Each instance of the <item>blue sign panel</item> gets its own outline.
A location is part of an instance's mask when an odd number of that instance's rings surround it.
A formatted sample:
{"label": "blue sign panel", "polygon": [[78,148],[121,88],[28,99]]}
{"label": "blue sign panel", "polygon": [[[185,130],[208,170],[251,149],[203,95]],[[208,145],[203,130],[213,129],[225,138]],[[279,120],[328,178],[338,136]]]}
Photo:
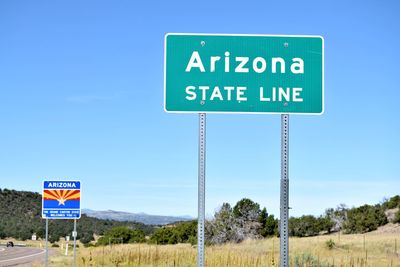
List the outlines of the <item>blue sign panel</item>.
{"label": "blue sign panel", "polygon": [[79,219],[81,216],[80,198],[81,194],[81,186],[80,181],[44,181],[43,189],[42,202],[42,217],[50,219]]}

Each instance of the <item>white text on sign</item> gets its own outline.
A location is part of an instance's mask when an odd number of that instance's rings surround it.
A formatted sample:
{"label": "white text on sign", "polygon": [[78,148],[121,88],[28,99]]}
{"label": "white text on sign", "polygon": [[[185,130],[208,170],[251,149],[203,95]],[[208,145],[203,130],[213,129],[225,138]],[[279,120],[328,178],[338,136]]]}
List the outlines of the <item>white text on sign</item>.
{"label": "white text on sign", "polygon": [[[190,101],[200,100],[203,101],[239,101],[247,101],[246,90],[247,92],[247,86],[225,86],[217,85],[213,86],[205,85],[196,86],[192,85],[188,85],[185,89],[186,99]],[[227,73],[232,71],[236,73],[249,73],[250,71],[261,74],[266,72],[268,68],[267,60],[262,57],[257,57],[250,59],[249,57],[237,56],[231,59],[229,51],[225,51],[223,60],[221,56],[211,56],[209,60],[209,72],[215,72],[217,68],[223,68],[223,71]],[[302,94],[303,88],[297,87],[278,87],[266,88],[259,86],[259,102],[303,102]],[[304,59],[297,57],[293,58],[288,65],[282,57],[272,57],[269,62],[270,66],[270,71],[272,74],[279,73],[285,73],[290,71],[293,74],[304,74]],[[207,71],[200,55],[198,51],[193,51],[184,72],[196,71],[203,73]],[[290,65],[289,70],[285,69]]]}

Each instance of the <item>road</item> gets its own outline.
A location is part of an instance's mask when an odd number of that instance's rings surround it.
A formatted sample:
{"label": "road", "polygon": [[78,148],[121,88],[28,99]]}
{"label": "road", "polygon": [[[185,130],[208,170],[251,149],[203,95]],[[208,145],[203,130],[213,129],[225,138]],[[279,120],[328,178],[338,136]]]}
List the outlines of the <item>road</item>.
{"label": "road", "polygon": [[33,263],[40,263],[44,261],[45,254],[45,250],[43,249],[24,247],[0,247],[0,267],[11,266],[29,266]]}

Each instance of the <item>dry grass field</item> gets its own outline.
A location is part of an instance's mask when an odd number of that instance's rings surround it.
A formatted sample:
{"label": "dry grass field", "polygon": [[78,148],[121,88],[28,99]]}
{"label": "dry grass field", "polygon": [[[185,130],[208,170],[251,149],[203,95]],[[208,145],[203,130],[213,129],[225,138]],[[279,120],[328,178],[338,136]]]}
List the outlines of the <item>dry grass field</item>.
{"label": "dry grass field", "polygon": [[[308,267],[319,266],[324,267],[329,266],[352,267],[400,267],[400,233],[396,231],[378,231],[367,234],[351,235],[330,235],[305,238],[290,238],[290,266]],[[129,245],[115,245],[111,247],[103,247],[79,248],[77,256],[77,266],[118,266],[165,267],[170,266],[189,267],[196,266],[196,248],[186,244],[160,246],[143,244],[133,244]],[[279,266],[279,238],[272,238],[263,240],[251,240],[238,244],[227,244],[219,246],[211,246],[206,248],[206,267],[244,267]],[[50,258],[51,262],[50,266],[71,266],[73,256],[54,256]],[[327,240],[331,240],[336,244],[330,249],[327,245]]]}

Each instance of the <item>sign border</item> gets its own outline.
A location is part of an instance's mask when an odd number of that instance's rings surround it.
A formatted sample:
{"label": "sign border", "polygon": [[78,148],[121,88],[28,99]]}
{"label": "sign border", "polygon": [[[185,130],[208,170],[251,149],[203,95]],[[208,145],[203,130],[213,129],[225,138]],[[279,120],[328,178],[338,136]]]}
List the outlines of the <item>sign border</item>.
{"label": "sign border", "polygon": [[[166,33],[164,37],[164,95],[163,108],[165,112],[170,113],[196,114],[200,113],[217,114],[272,114],[279,115],[283,114],[298,115],[312,115],[314,116],[323,115],[325,111],[325,104],[324,67],[324,37],[320,35],[300,35],[278,34],[229,34],[207,33]],[[194,35],[197,36],[236,36],[263,37],[292,37],[315,38],[320,38],[322,41],[322,109],[320,113],[308,113],[286,112],[245,112],[223,111],[170,111],[166,109],[166,73],[167,51],[167,38],[169,35],[190,36]]]}
{"label": "sign border", "polygon": [[[71,218],[63,217],[44,217],[43,214],[44,216],[43,210],[44,212],[44,196],[43,194],[45,182],[54,181],[64,182],[62,181],[71,182],[79,182],[80,184],[80,194],[82,191],[82,184],[81,180],[73,180],[63,179],[61,180],[42,180],[42,201],[41,218],[44,219],[50,219],[48,220],[55,219],[59,220],[62,219],[71,220],[76,219],[80,219],[82,215],[82,206],[81,197],[80,198],[80,205],[79,212],[80,210],[79,217],[69,217]],[[77,209],[72,209],[75,210]],[[79,195],[81,196],[81,194]]]}

